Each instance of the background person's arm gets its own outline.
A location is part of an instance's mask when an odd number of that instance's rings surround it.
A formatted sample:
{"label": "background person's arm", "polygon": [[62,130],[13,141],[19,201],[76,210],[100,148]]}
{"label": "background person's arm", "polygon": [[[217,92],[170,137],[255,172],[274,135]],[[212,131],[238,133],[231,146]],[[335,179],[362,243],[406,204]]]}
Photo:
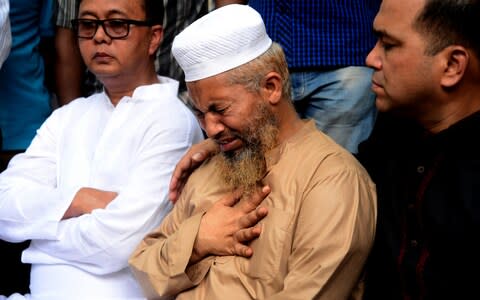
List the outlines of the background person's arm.
{"label": "background person's arm", "polygon": [[82,82],[85,69],[78,47],[75,35],[72,29],[57,26],[56,30],[55,41],[56,56],[55,63],[55,83],[56,81],[55,91],[59,105],[64,105],[77,98],[82,96]]}

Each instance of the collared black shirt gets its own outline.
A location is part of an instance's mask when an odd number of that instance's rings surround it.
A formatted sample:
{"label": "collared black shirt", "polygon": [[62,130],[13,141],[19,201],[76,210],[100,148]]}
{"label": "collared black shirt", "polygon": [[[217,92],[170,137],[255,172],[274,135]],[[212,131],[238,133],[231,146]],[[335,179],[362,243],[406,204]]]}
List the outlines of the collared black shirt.
{"label": "collared black shirt", "polygon": [[420,126],[408,121],[396,119],[388,115],[380,115],[377,125],[369,139],[360,146],[358,157],[370,174],[377,186],[378,200],[378,220],[375,244],[367,265],[366,300],[377,299],[479,299],[479,288],[475,285],[480,284],[480,214],[480,113],[478,112],[437,134],[429,135]]}

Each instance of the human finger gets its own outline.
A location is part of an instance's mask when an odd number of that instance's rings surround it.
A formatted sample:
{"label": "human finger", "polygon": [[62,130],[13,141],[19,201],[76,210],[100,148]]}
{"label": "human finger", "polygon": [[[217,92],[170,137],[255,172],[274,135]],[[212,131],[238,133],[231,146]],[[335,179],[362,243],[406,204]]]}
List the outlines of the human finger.
{"label": "human finger", "polygon": [[238,207],[244,212],[249,212],[256,209],[261,202],[266,198],[271,191],[270,187],[266,185],[258,189],[249,196],[244,198],[238,203]]}
{"label": "human finger", "polygon": [[210,139],[207,139],[203,141],[192,146],[176,165],[171,178],[169,186],[169,197],[172,202],[175,202],[178,198],[185,183],[190,175],[203,161],[217,152],[218,152],[218,147],[214,141]]}
{"label": "human finger", "polygon": [[251,257],[253,254],[253,249],[250,247],[241,243],[237,243],[234,247],[235,254],[234,252],[233,255],[245,257]]}
{"label": "human finger", "polygon": [[[170,198],[171,201],[175,202],[182,189],[184,184],[195,167],[195,161],[193,160],[193,156],[191,156],[187,153],[176,165],[171,178],[169,186],[169,193],[171,193],[174,198]],[[202,155],[197,153],[196,157],[200,156]]]}
{"label": "human finger", "polygon": [[184,185],[184,183],[178,183],[178,186],[175,188],[177,189],[169,190],[169,198],[172,203],[175,204],[178,200],[183,189]]}
{"label": "human finger", "polygon": [[252,241],[260,236],[262,230],[262,226],[259,224],[255,226],[243,229],[240,230],[235,233],[234,236],[237,241],[244,244]]}
{"label": "human finger", "polygon": [[241,217],[238,222],[240,228],[247,228],[252,227],[254,226],[268,214],[268,209],[265,207],[258,207],[256,209]]}

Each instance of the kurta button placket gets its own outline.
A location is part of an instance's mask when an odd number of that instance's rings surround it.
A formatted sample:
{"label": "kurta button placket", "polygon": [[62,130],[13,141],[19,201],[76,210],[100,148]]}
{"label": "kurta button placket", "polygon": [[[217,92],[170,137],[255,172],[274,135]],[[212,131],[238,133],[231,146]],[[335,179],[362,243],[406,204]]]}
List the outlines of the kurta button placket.
{"label": "kurta button placket", "polygon": [[422,174],[424,173],[425,169],[425,167],[423,166],[418,166],[417,169],[417,173]]}

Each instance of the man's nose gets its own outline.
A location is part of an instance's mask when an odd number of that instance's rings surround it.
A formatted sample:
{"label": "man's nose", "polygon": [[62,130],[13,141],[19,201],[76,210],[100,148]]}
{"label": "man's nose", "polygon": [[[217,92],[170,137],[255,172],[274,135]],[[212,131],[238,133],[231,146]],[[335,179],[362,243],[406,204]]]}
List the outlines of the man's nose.
{"label": "man's nose", "polygon": [[381,60],[379,54],[379,43],[378,40],[374,47],[369,53],[366,58],[366,65],[376,70],[380,69],[382,65]]}
{"label": "man's nose", "polygon": [[204,125],[207,136],[212,137],[214,137],[225,130],[225,127],[221,121],[219,116],[215,114],[211,113],[206,113],[205,116],[204,121]]}

